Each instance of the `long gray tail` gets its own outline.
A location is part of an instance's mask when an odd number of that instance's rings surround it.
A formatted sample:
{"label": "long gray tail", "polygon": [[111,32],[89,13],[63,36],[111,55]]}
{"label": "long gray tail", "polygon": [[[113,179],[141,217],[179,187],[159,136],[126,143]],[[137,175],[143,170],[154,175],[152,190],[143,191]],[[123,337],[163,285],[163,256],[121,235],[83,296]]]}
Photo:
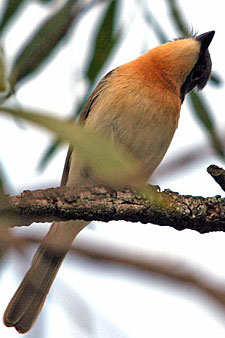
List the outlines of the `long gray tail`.
{"label": "long gray tail", "polygon": [[18,332],[23,333],[27,332],[31,328],[41,309],[60,266],[74,239],[81,229],[89,223],[82,221],[67,221],[69,222],[57,223],[53,223],[49,232],[35,254],[31,266],[6,309],[3,319],[6,326],[14,326]]}

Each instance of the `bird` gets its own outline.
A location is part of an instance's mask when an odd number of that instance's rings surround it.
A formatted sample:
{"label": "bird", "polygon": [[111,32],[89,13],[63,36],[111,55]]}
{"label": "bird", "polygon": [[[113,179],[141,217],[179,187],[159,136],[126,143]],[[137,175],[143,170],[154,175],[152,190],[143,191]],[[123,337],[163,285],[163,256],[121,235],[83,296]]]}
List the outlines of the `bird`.
{"label": "bird", "polygon": [[[79,118],[79,122],[84,128],[91,127],[95,130],[101,132],[114,144],[122,145],[126,151],[141,163],[143,179],[146,184],[154,171],[162,160],[170,144],[178,125],[181,106],[186,95],[194,89],[203,90],[210,76],[212,64],[208,48],[215,34],[214,30],[198,35],[193,35],[183,38],[176,39],[160,45],[151,49],[141,56],[118,67],[111,71],[102,78],[90,96]],[[5,311],[3,319],[5,326],[14,327],[20,333],[24,333],[30,330],[42,308],[51,286],[60,267],[75,238],[83,228],[87,226],[89,222],[81,220],[72,220],[64,222],[54,222],[51,226],[49,231],[37,250],[32,261],[31,266],[8,305]],[[80,156],[76,153],[76,149],[69,147],[61,182],[62,186],[76,187],[92,183],[101,183],[101,179],[85,163]],[[138,173],[133,182],[139,180]]]}

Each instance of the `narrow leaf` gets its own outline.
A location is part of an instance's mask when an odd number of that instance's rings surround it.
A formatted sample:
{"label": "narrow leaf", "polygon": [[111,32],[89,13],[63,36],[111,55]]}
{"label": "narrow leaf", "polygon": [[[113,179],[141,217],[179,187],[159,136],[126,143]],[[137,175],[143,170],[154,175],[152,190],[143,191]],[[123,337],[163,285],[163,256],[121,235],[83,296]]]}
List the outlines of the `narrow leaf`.
{"label": "narrow leaf", "polygon": [[177,28],[181,33],[184,36],[188,36],[190,32],[189,33],[188,27],[182,14],[176,2],[176,0],[167,0],[169,5],[171,17],[172,17],[173,21]]}
{"label": "narrow leaf", "polygon": [[39,0],[39,2],[46,4],[56,1],[54,0]]}
{"label": "narrow leaf", "polygon": [[69,0],[59,11],[46,20],[34,34],[30,38],[16,59],[11,71],[10,80],[12,88],[17,84],[23,79],[38,69],[43,63],[51,54],[55,48],[65,37],[71,27],[72,24],[80,12],[82,7],[79,5],[73,6],[78,0]]}
{"label": "narrow leaf", "polygon": [[[56,139],[49,145],[48,146],[43,155],[38,166],[38,170],[43,171],[46,167],[55,154],[57,150],[60,145],[60,141],[57,139]],[[90,95],[90,90],[89,88],[86,92],[86,93],[80,103],[79,103],[77,108],[75,112],[75,118],[73,117],[72,116],[71,121],[77,120],[81,113],[81,112],[85,105]]]}
{"label": "narrow leaf", "polygon": [[84,160],[93,170],[98,177],[105,182],[115,185],[129,185],[134,182],[134,177],[140,177],[141,182],[141,165],[132,156],[127,154],[122,147],[118,146],[119,145],[113,146],[107,140],[107,138],[94,131],[89,128],[84,128],[79,125],[69,121],[62,120],[34,112],[33,110],[28,110],[24,111],[15,109],[2,107],[1,109],[2,113],[6,113],[16,117],[21,118],[43,127],[53,132],[57,136],[60,141],[65,141],[72,145]]}
{"label": "narrow leaf", "polygon": [[189,96],[191,105],[193,109],[192,109],[196,116],[199,120],[209,135],[214,148],[219,156],[223,159],[225,159],[224,148],[223,150],[223,145],[216,131],[210,111],[210,110],[205,100],[203,95],[197,94],[195,92],[191,92]]}
{"label": "narrow leaf", "polygon": [[7,194],[11,191],[13,191],[13,189],[10,183],[10,181],[6,171],[4,167],[0,161],[0,203],[4,202],[7,196],[5,195]]}
{"label": "narrow leaf", "polygon": [[93,84],[97,77],[97,76],[112,52],[114,48],[118,42],[120,35],[120,33],[114,34],[114,30],[117,17],[117,13],[118,5],[119,4],[118,0],[113,0],[108,5],[101,21],[98,27],[95,40],[93,44],[92,56],[88,66],[86,74],[91,84]]}
{"label": "narrow leaf", "polygon": [[22,4],[26,2],[26,0],[7,0],[5,3],[4,11],[0,24],[0,34],[2,33],[8,23],[17,13],[20,8]]}
{"label": "narrow leaf", "polygon": [[59,140],[57,139],[56,139],[49,145],[47,149],[44,153],[38,165],[38,168],[36,168],[40,171],[43,171],[46,167],[49,162],[52,158],[58,148],[60,144]]}
{"label": "narrow leaf", "polygon": [[[207,104],[204,99],[204,96],[196,93],[192,92],[189,96],[192,109],[195,114],[205,129],[208,133],[211,139],[212,144],[217,154],[224,160],[225,157],[223,146],[221,141],[216,131],[211,115],[210,110]],[[177,4],[176,0],[167,0],[169,5],[171,15],[175,24],[177,28],[184,36],[188,36],[190,33],[187,28],[188,27],[182,14]],[[215,78],[214,73],[211,82]]]}
{"label": "narrow leaf", "polygon": [[144,2],[141,2],[138,0],[137,1],[138,6],[142,5],[142,10],[143,16],[146,22],[151,26],[160,42],[161,43],[166,43],[168,40],[167,36],[159,22],[157,20],[150,11],[148,7],[148,3]]}
{"label": "narrow leaf", "polygon": [[2,47],[0,45],[0,102],[2,98],[2,97],[7,96],[7,95],[9,92],[9,85],[7,77],[6,67],[6,63],[4,51]]}
{"label": "narrow leaf", "polygon": [[223,84],[223,80],[222,79],[217,73],[213,72],[211,75],[210,80],[211,84],[212,84],[218,87],[222,85]]}

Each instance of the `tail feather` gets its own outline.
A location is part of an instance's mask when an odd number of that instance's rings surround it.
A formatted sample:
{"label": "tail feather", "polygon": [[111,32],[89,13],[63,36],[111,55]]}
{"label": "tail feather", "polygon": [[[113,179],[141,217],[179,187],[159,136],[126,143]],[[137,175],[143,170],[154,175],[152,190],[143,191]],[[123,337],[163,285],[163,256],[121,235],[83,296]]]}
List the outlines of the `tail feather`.
{"label": "tail feather", "polygon": [[43,305],[49,290],[57,272],[66,254],[57,255],[49,249],[43,246],[39,247],[39,254],[41,259],[33,264],[25,276],[23,280],[9,304],[4,315],[4,322],[6,326],[15,326],[18,332],[24,333],[29,330],[39,313]]}
{"label": "tail feather", "polygon": [[31,328],[39,313],[43,305],[50,288],[54,280],[60,266],[75,237],[84,226],[88,224],[87,222],[77,221],[68,221],[70,222],[58,223],[54,223],[44,241],[40,246],[35,255],[31,266],[20,285],[7,307],[3,319],[5,325],[9,327],[14,326],[18,332],[23,333],[27,332]]}

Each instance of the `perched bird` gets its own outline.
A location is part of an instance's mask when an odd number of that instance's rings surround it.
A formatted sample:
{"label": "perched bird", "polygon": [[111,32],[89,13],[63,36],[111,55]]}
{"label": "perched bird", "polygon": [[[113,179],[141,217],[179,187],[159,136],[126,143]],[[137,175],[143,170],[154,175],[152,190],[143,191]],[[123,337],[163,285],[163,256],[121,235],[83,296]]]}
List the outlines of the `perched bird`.
{"label": "perched bird", "polygon": [[[211,61],[208,49],[215,32],[211,31],[198,36],[194,36],[169,42],[152,49],[142,56],[115,69],[107,74],[99,83],[87,102],[80,117],[83,127],[90,126],[106,135],[114,143],[121,144],[127,151],[140,161],[143,167],[144,178],[146,182],[163,158],[170,144],[178,124],[180,109],[186,94],[195,88],[203,89],[209,78],[211,71]],[[25,333],[31,328],[41,309],[58,270],[75,237],[89,223],[84,221],[73,221],[53,223],[50,230],[35,254],[31,266],[9,304],[4,315],[4,322],[6,326],[13,326],[21,333]],[[72,187],[82,185],[88,182],[101,183],[92,172],[78,156],[75,150],[69,149],[65,165],[61,184]]]}

